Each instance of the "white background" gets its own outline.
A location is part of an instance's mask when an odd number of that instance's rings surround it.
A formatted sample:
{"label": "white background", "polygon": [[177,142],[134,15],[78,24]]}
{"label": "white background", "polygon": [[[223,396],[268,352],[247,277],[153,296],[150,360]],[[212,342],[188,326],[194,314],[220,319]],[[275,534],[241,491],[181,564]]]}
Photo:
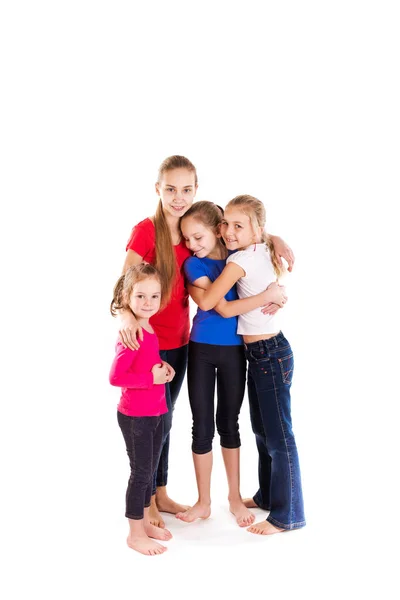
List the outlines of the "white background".
{"label": "white background", "polygon": [[[128,598],[147,593],[161,597],[235,597],[395,598],[395,550],[398,539],[397,324],[397,222],[393,214],[399,199],[399,22],[396,2],[317,1],[291,2],[89,2],[3,2],[0,12],[1,102],[2,406],[1,430],[3,581],[6,598]],[[200,185],[197,197],[223,204],[239,193],[251,193],[266,202],[269,231],[283,236],[296,252],[296,268],[288,280],[290,300],[285,311],[283,328],[296,354],[296,371],[293,388],[293,419],[302,467],[307,527],[300,531],[263,539],[238,529],[227,510],[225,478],[216,439],[213,481],[213,518],[188,526],[166,517],[174,537],[165,556],[146,558],[127,549],[124,497],[129,468],[115,414],[118,392],[107,384],[117,325],[108,312],[111,289],[122,268],[126,242],[133,224],[155,211],[154,184],[159,163],[170,154],[184,154],[197,166]],[[194,503],[196,495],[190,448],[191,420],[185,386],[175,412],[170,461],[169,494],[181,502]],[[242,493],[248,496],[256,491],[256,451],[249,423],[246,397],[242,414]]]}

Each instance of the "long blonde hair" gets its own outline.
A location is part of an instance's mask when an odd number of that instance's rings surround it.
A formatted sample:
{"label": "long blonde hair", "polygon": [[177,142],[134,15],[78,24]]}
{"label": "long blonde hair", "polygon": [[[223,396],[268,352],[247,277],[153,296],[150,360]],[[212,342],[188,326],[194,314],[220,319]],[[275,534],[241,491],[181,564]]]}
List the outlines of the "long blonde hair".
{"label": "long blonde hair", "polygon": [[270,238],[265,230],[266,217],[266,213],[264,205],[260,200],[250,195],[239,195],[229,201],[224,210],[231,208],[240,209],[243,213],[249,217],[253,231],[256,232],[257,228],[261,228],[262,232],[261,242],[265,242],[270,254],[275,273],[279,277],[286,271],[279,262],[276,255],[274,247]]}
{"label": "long blonde hair", "polygon": [[129,300],[135,285],[141,281],[149,278],[153,278],[160,282],[161,288],[161,306],[165,305],[165,301],[164,297],[165,293],[159,271],[152,264],[146,263],[139,263],[141,264],[131,266],[118,280],[114,287],[113,294],[113,298],[110,305],[110,311],[112,316],[117,316],[117,311],[123,309],[130,310],[129,304]]}
{"label": "long blonde hair", "polygon": [[[158,204],[154,217],[155,235],[155,265],[160,275],[162,286],[164,290],[164,304],[168,303],[175,283],[177,268],[176,261],[176,257],[172,241],[171,232],[164,214],[161,199]],[[164,174],[175,169],[184,168],[194,173],[196,186],[198,182],[196,169],[189,159],[183,156],[175,155],[165,159],[160,166],[158,173],[157,183],[159,184]]]}

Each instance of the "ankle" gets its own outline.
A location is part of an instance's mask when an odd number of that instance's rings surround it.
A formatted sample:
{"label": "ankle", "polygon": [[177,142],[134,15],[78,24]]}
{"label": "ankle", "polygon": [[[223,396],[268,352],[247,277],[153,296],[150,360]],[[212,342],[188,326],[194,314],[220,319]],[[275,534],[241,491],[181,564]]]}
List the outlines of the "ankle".
{"label": "ankle", "polygon": [[154,496],[151,497],[155,499],[153,500],[156,501],[156,499],[163,499],[168,497],[167,490],[166,486],[161,486],[156,488],[156,492]]}
{"label": "ankle", "polygon": [[203,506],[207,506],[207,507],[211,506],[211,497],[207,496],[209,497],[199,497],[197,503],[199,505]]}
{"label": "ankle", "polygon": [[231,504],[241,503],[243,502],[242,498],[240,494],[229,494],[228,497],[228,502]]}

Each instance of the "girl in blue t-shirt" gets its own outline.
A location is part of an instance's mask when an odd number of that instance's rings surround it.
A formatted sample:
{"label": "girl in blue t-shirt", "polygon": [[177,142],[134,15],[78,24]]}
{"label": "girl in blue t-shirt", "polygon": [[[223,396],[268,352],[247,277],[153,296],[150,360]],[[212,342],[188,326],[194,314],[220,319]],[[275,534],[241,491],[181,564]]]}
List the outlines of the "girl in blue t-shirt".
{"label": "girl in blue t-shirt", "polygon": [[[187,378],[190,404],[193,418],[192,448],[199,498],[193,507],[175,516],[189,523],[199,518],[204,519],[210,517],[210,488],[212,465],[212,442],[215,430],[214,413],[215,380],[217,382],[217,403],[216,420],[229,487],[229,507],[241,528],[253,524],[254,516],[243,503],[239,488],[239,455],[240,441],[238,419],[244,395],[246,376],[246,363],[242,339],[237,333],[237,316],[263,306],[263,312],[274,314],[285,298],[284,289],[277,284],[272,284],[268,289],[256,296],[239,300],[234,286],[213,310],[205,311],[198,309],[194,318],[190,336]],[[187,246],[195,254],[184,262],[184,268],[191,297],[198,304],[203,293],[221,273],[225,266],[228,252],[221,239],[219,228],[223,215],[223,210],[212,202],[202,201],[194,204],[181,219],[180,227]]]}

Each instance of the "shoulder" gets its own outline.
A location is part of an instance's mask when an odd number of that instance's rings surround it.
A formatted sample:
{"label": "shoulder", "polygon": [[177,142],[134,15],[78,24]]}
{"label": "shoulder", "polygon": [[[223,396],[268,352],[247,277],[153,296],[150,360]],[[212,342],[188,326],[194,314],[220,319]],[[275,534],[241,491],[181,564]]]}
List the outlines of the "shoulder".
{"label": "shoulder", "polygon": [[116,357],[131,357],[133,360],[139,351],[133,350],[127,347],[118,339],[115,346]]}
{"label": "shoulder", "polygon": [[200,259],[195,256],[191,256],[187,258],[185,262],[185,268],[188,267],[195,267],[201,265],[202,263],[201,259]]}
{"label": "shoulder", "polygon": [[206,268],[204,262],[200,259],[194,256],[190,256],[185,260],[184,267],[185,273],[189,279],[192,279],[195,274],[198,279],[198,275],[206,272]]}
{"label": "shoulder", "polygon": [[137,231],[146,233],[150,234],[154,234],[155,230],[155,227],[153,221],[149,217],[145,219],[136,224],[133,229]]}
{"label": "shoulder", "polygon": [[131,249],[136,251],[139,250],[139,254],[144,251],[142,245],[144,242],[146,246],[150,244],[150,245],[154,245],[155,235],[155,230],[154,225],[150,218],[146,218],[140,222],[135,225],[132,230],[125,250]]}
{"label": "shoulder", "polygon": [[227,264],[230,263],[236,263],[241,264],[244,260],[245,262],[249,254],[248,250],[247,249],[245,250],[239,250],[230,254],[227,259]]}

